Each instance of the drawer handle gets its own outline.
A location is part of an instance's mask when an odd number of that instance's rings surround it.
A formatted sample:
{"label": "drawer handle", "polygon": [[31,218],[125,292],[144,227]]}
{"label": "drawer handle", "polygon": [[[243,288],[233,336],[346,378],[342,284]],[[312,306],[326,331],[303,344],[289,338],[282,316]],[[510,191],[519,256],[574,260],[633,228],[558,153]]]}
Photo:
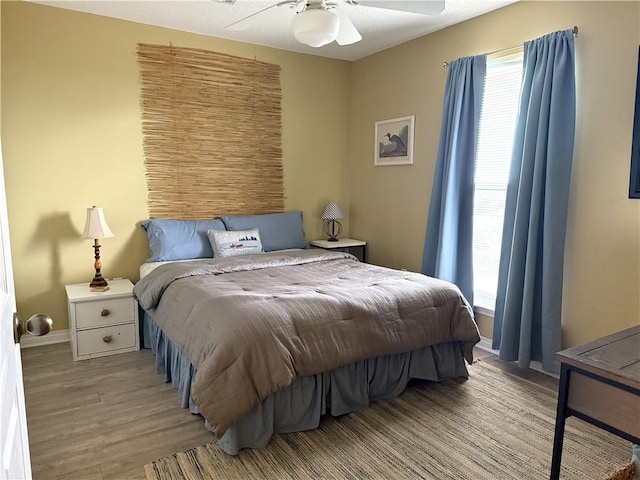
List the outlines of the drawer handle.
{"label": "drawer handle", "polygon": [[106,317],[106,316],[110,315],[111,312],[107,309],[106,308],[101,311],[101,315],[102,317]]}
{"label": "drawer handle", "polygon": [[103,342],[108,343],[110,343],[112,340],[112,335],[107,335],[109,336],[105,336],[102,338]]}

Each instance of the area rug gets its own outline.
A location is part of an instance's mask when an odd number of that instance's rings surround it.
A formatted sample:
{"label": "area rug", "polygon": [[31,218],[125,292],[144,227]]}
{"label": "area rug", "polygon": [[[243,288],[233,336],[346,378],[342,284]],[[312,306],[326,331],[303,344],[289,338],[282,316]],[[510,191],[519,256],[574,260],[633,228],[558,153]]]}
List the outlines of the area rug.
{"label": "area rug", "polygon": [[[555,421],[556,390],[529,381],[480,360],[469,367],[469,380],[451,380],[439,383],[419,382],[412,384],[396,399],[374,403],[366,410],[335,418],[326,416],[317,430],[275,435],[264,450],[243,450],[235,457],[224,454],[214,442],[157,460],[144,466],[148,480],[207,479],[401,479],[538,480],[549,478]],[[631,459],[631,444],[575,418],[569,418],[566,424],[561,479],[601,479]]]}

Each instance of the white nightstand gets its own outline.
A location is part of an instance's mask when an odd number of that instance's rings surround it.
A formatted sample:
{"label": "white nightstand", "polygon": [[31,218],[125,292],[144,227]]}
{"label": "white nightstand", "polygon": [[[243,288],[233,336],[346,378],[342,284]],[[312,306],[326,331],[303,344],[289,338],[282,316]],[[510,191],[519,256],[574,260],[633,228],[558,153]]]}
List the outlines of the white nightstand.
{"label": "white nightstand", "polygon": [[133,284],[127,279],[109,280],[109,289],[103,292],[91,292],[89,286],[89,282],[65,286],[68,302],[69,328],[73,359],[79,360],[139,350],[138,319],[138,305],[133,296]]}
{"label": "white nightstand", "polygon": [[365,241],[347,238],[341,238],[337,241],[319,240],[314,240],[310,242],[311,246],[328,250],[342,251],[353,254],[355,256],[360,260],[365,263],[367,262],[367,242]]}

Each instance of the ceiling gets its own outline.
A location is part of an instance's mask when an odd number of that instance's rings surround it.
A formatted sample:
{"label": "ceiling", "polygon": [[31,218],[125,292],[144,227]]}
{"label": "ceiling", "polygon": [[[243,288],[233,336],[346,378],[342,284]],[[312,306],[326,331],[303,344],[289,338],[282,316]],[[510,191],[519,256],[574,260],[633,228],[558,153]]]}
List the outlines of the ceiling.
{"label": "ceiling", "polygon": [[349,4],[342,0],[335,0],[352,21],[363,37],[361,41],[351,45],[339,46],[335,42],[316,49],[299,43],[293,37],[291,25],[295,10],[287,6],[272,8],[260,15],[259,22],[244,31],[232,31],[224,28],[230,24],[269,6],[276,4],[279,0],[239,0],[233,5],[214,0],[174,0],[170,1],[138,0],[29,0],[37,3],[146,24],[266,46],[296,52],[352,61],[505,6],[519,0],[446,0],[444,12],[434,16]]}

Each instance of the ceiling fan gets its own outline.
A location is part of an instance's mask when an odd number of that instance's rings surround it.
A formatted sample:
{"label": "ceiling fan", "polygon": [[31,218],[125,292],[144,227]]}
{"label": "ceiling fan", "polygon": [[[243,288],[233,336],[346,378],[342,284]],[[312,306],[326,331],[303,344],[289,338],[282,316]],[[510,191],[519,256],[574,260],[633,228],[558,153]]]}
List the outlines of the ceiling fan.
{"label": "ceiling fan", "polygon": [[[293,36],[301,43],[314,47],[319,47],[335,41],[340,45],[349,45],[359,41],[363,38],[346,13],[341,7],[342,3],[361,6],[388,9],[427,15],[436,15],[442,12],[445,6],[445,0],[284,0],[266,7],[227,26],[229,30],[244,30],[257,23],[264,13],[273,8],[287,6],[296,12],[292,22]],[[236,3],[232,0],[217,0],[226,3]]]}

